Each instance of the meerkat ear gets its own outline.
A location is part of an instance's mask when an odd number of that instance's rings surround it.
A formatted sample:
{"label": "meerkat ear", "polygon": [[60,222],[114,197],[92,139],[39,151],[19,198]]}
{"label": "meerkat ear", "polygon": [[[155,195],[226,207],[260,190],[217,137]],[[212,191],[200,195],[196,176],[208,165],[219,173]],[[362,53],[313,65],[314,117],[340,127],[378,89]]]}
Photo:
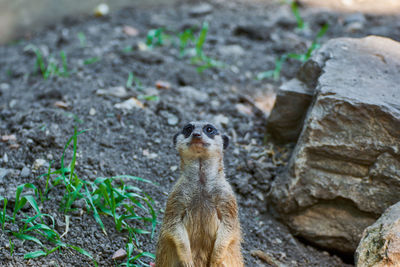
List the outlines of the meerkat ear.
{"label": "meerkat ear", "polygon": [[223,149],[226,149],[228,147],[229,143],[229,137],[225,135],[222,135],[223,143]]}
{"label": "meerkat ear", "polygon": [[174,146],[176,146],[177,140],[177,136],[178,138],[179,133],[178,133],[174,135],[173,138],[173,142]]}

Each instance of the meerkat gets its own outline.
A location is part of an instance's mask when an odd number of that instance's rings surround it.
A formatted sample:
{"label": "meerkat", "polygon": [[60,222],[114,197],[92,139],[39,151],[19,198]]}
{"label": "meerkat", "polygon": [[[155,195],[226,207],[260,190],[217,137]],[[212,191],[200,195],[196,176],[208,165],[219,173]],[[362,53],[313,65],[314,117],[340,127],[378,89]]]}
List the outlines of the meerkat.
{"label": "meerkat", "polygon": [[205,122],[190,122],[173,138],[174,144],[180,156],[180,167],[181,175],[169,195],[166,206],[165,213],[156,249],[156,267],[239,267],[244,266],[241,251],[241,233],[236,200],[233,190],[225,177],[223,161],[223,150],[229,145],[229,138],[221,134],[212,124]]}

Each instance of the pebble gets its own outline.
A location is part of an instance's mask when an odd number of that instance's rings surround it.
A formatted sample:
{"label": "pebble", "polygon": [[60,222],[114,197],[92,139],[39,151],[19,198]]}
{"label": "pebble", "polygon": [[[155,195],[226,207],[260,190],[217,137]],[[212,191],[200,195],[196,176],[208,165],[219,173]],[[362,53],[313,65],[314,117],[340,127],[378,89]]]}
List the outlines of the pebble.
{"label": "pebble", "polygon": [[139,32],[138,29],[135,28],[131,26],[126,25],[123,27],[123,31],[126,35],[131,36],[138,36]]}
{"label": "pebble", "polygon": [[4,179],[9,172],[9,170],[4,168],[0,168],[0,184],[4,184]]}
{"label": "pebble", "polygon": [[46,164],[46,160],[44,159],[36,159],[33,164],[33,167],[31,167],[35,170],[39,170],[38,169]]}
{"label": "pebble", "polygon": [[121,248],[116,251],[114,253],[112,257],[112,260],[120,260],[124,259],[127,255],[126,251],[123,249]]}
{"label": "pebble", "polygon": [[156,81],[155,85],[157,89],[170,89],[171,85],[170,83],[166,81],[165,81],[160,80]]}
{"label": "pebble", "polygon": [[113,87],[106,89],[98,89],[96,92],[97,95],[102,96],[106,95],[109,96],[113,96],[121,98],[124,98],[128,96],[128,93],[124,86],[118,86],[117,87]]}
{"label": "pebble", "polygon": [[23,178],[27,178],[30,174],[30,169],[28,167],[24,166],[20,173],[20,176]]}
{"label": "pebble", "polygon": [[3,90],[9,90],[10,89],[10,85],[6,83],[1,83],[0,85],[0,89]]}
{"label": "pebble", "polygon": [[66,109],[66,110],[70,108],[70,106],[68,105],[69,104],[63,101],[57,101],[54,103],[54,107],[55,106],[59,108]]}
{"label": "pebble", "polygon": [[114,107],[118,109],[120,109],[131,110],[135,108],[138,109],[143,109],[144,107],[144,106],[140,101],[133,97],[132,97],[127,100],[120,103],[115,104]]}
{"label": "pebble", "polygon": [[150,153],[148,149],[144,149],[142,152],[143,155],[149,159],[154,159],[158,157],[158,154],[156,153]]}
{"label": "pebble", "polygon": [[193,87],[189,86],[185,86],[179,88],[180,93],[182,94],[191,101],[195,101],[198,103],[203,104],[208,102],[209,98],[208,94],[204,92],[198,90]]}
{"label": "pebble", "polygon": [[218,48],[218,52],[223,56],[229,57],[227,56],[236,57],[237,57],[242,55],[246,53],[245,52],[243,48],[241,46],[237,45],[225,45],[227,46],[222,46]]}
{"label": "pebble", "polygon": [[96,115],[96,109],[92,108],[90,108],[89,113],[89,115],[93,116]]}
{"label": "pebble", "polygon": [[207,3],[202,3],[193,7],[189,12],[190,15],[193,16],[201,16],[206,15],[212,12],[213,10],[213,6]]}
{"label": "pebble", "polygon": [[110,9],[108,5],[104,3],[102,3],[97,6],[96,7],[94,11],[94,14],[99,17],[105,16],[109,14]]}
{"label": "pebble", "polygon": [[8,162],[8,155],[5,153],[3,157],[3,162],[6,163]]}
{"label": "pebble", "polygon": [[226,127],[229,123],[229,118],[221,114],[218,114],[218,115],[214,117],[214,120],[215,124],[220,125]]}
{"label": "pebble", "polygon": [[167,111],[164,110],[160,112],[160,115],[167,120],[167,123],[172,126],[177,125],[179,121],[179,118],[175,115]]}
{"label": "pebble", "polygon": [[17,102],[18,101],[14,99],[9,102],[9,106],[10,108],[14,108],[16,106]]}

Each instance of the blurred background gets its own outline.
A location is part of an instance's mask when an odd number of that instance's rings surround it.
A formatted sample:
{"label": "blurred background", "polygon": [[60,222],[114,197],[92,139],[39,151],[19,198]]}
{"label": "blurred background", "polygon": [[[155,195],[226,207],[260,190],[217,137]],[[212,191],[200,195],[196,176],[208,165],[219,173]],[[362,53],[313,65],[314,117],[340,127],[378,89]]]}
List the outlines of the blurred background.
{"label": "blurred background", "polygon": [[[59,21],[66,17],[72,17],[87,14],[92,14],[99,4],[104,3],[109,7],[110,11],[116,10],[126,6],[130,6],[143,8],[158,5],[169,5],[181,2],[202,2],[200,1],[162,0],[115,0],[111,1],[91,0],[0,0],[0,44],[24,35],[28,32]],[[298,2],[306,5],[327,8],[345,12],[357,12],[379,14],[396,14],[400,13],[400,0],[382,0],[378,1],[374,0],[302,0]],[[286,2],[283,0],[240,0],[244,2]]]}

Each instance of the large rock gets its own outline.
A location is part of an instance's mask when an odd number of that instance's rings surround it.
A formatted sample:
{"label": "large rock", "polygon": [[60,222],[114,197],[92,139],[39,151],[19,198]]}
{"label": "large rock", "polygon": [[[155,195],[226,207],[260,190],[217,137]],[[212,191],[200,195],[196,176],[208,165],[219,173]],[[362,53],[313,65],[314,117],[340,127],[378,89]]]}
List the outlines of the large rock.
{"label": "large rock", "polygon": [[380,218],[372,225],[365,229],[361,240],[356,252],[356,265],[360,267],[394,267],[400,265],[400,201],[398,203],[388,208]]}
{"label": "large rock", "polygon": [[277,93],[275,104],[268,119],[267,129],[271,133],[275,140],[282,142],[291,142],[297,140],[303,126],[303,121],[307,110],[312,100],[314,90],[310,88],[305,84],[299,80],[295,78],[283,84]]}
{"label": "large rock", "polygon": [[323,247],[345,252],[354,252],[361,237],[363,229],[370,225],[391,205],[400,200],[400,44],[387,38],[372,36],[361,39],[340,38],[331,40],[322,47],[312,60],[319,63],[322,71],[318,79],[312,103],[306,114],[303,127],[286,172],[275,180],[270,196],[274,208],[281,214],[284,221],[299,235],[310,241]]}
{"label": "large rock", "polygon": [[303,64],[297,73],[297,77],[283,84],[278,90],[275,103],[268,120],[268,130],[272,135],[276,141],[283,142],[292,142],[297,141],[302,129],[305,116],[313,98],[319,77],[322,71],[320,67],[324,64],[325,54],[321,54]]}

